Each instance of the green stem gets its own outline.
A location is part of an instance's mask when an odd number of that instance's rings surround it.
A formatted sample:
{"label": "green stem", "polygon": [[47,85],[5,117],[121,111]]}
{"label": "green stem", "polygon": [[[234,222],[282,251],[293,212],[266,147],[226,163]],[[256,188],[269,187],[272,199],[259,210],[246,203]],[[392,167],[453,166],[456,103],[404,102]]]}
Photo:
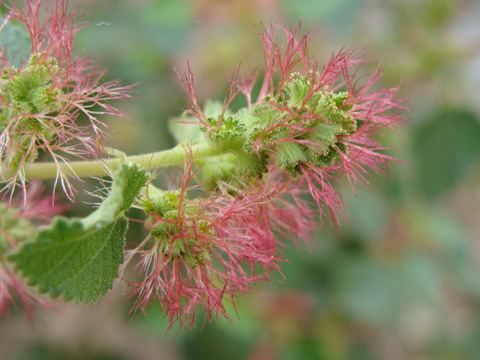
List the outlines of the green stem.
{"label": "green stem", "polygon": [[[64,163],[56,164],[52,162],[43,162],[28,164],[25,167],[25,175],[28,180],[41,180],[52,179],[56,177],[58,168],[67,176],[88,177],[108,175],[112,171],[113,171],[125,162],[135,163],[146,169],[155,169],[177,165],[182,165],[185,159],[185,148],[182,146],[177,146],[172,149],[151,153],[126,157],[111,158],[86,161],[75,161]],[[204,145],[192,146],[191,150],[194,161],[198,160],[204,157],[217,154],[220,150],[216,147],[205,143]]]}

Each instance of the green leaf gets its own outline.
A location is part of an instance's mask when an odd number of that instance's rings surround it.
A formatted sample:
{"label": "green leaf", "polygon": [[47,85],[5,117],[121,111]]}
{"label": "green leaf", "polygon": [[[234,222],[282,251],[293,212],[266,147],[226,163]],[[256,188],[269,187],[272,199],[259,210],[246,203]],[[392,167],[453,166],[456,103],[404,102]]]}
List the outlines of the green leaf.
{"label": "green leaf", "polygon": [[138,193],[146,183],[148,178],[146,172],[133,163],[132,165],[124,165],[118,170],[114,176],[114,181],[108,197],[104,200],[98,209],[83,220],[86,226],[87,227],[91,227],[110,223],[125,213],[130,208]]}
{"label": "green leaf", "polygon": [[41,231],[35,242],[27,244],[18,253],[10,258],[16,263],[17,268],[29,281],[30,285],[39,287],[39,292],[48,293],[53,297],[63,296],[64,300],[74,300],[87,303],[93,302],[103,295],[110,289],[117,274],[118,268],[123,261],[123,251],[128,222],[123,216],[109,224],[89,229],[85,227],[81,220],[71,220],[59,217],[55,219],[50,227]]}
{"label": "green leaf", "polygon": [[[169,129],[175,140],[179,143],[187,142],[191,144],[205,142],[206,140],[204,133],[201,131],[201,127],[197,120],[192,115],[184,115],[184,116],[172,118],[169,123]],[[221,102],[213,101],[206,101],[203,111],[207,118],[217,118],[222,113],[223,105]]]}
{"label": "green leaf", "polygon": [[475,163],[480,164],[480,121],[473,113],[462,110],[450,110],[435,114],[429,120],[416,130],[413,140],[413,159],[415,166],[416,183],[418,190],[428,198],[433,199],[454,187],[458,182]]}
{"label": "green leaf", "polygon": [[[17,67],[26,61],[27,61],[30,56],[31,50],[29,34],[26,28],[18,22],[14,20],[10,20],[0,32],[0,48],[7,56],[9,63]],[[0,24],[4,22],[4,16],[0,14]]]}
{"label": "green leaf", "polygon": [[199,125],[196,119],[191,116],[184,115],[186,116],[172,118],[169,123],[169,128],[170,132],[173,136],[177,143],[182,143],[187,142],[192,144],[206,141],[204,134],[201,130]]}
{"label": "green leaf", "polygon": [[136,165],[123,165],[115,174],[114,179],[110,193],[97,210],[84,219],[69,219],[62,217],[56,217],[50,225],[40,230],[35,242],[26,243],[18,252],[11,255],[9,259],[13,261],[16,267],[28,281],[30,285],[38,287],[40,292],[49,294],[53,297],[62,297],[66,300],[73,300],[84,303],[90,303],[95,301],[111,289],[114,280],[117,276],[119,267],[124,259],[125,238],[128,227],[128,221],[124,214],[129,209],[138,193],[147,181],[147,174]]}

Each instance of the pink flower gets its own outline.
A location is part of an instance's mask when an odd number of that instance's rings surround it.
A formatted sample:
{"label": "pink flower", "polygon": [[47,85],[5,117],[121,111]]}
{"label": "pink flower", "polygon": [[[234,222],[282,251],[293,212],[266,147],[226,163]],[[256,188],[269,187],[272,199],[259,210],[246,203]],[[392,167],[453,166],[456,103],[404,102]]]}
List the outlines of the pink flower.
{"label": "pink flower", "polygon": [[[120,117],[124,115],[119,109],[111,105],[112,101],[128,98],[131,87],[126,87],[116,81],[101,83],[104,72],[95,69],[91,60],[73,57],[72,53],[74,37],[81,27],[74,24],[76,12],[69,10],[68,0],[57,0],[50,2],[38,0],[26,0],[8,5],[9,10],[5,21],[16,20],[23,24],[29,34],[31,45],[31,58],[17,69],[9,64],[6,55],[0,51],[2,65],[0,69],[4,80],[0,88],[1,98],[0,131],[0,156],[7,170],[14,172],[5,188],[13,191],[18,181],[25,187],[25,179],[23,168],[26,163],[35,161],[42,152],[57,164],[67,161],[69,155],[82,158],[93,157],[103,151],[102,145],[107,127],[99,117],[104,116]],[[58,167],[58,180],[68,196],[72,198],[74,194],[74,189],[64,172]],[[88,126],[81,125],[79,119],[84,116],[89,122]]]}
{"label": "pink flower", "polygon": [[284,183],[274,179],[234,194],[226,190],[199,200],[189,200],[186,195],[193,175],[191,161],[187,160],[180,191],[160,194],[168,200],[171,208],[159,201],[156,206],[152,205],[159,197],[153,194],[146,202],[148,209],[158,208],[146,212],[151,215],[146,225],[152,235],[131,253],[140,255],[140,269],[145,276],[142,282],[130,283],[137,298],[133,310],[145,309],[148,303],[158,300],[169,317],[171,326],[177,321],[183,326],[193,325],[198,308],[201,304],[206,312],[206,319],[211,319],[217,314],[228,317],[223,303],[227,299],[234,304],[236,295],[248,291],[255,282],[267,280],[271,271],[278,269],[279,258],[277,252],[279,237],[284,236],[289,238],[308,237],[313,226],[311,211],[298,189],[286,189]]}
{"label": "pink flower", "polygon": [[[265,73],[259,97],[253,106],[259,107],[260,114],[264,109],[276,111],[278,115],[268,120],[268,125],[259,128],[252,139],[252,147],[258,153],[267,151],[278,162],[283,160],[282,150],[292,157],[289,171],[300,174],[291,178],[295,186],[308,189],[319,209],[322,216],[327,208],[334,222],[338,223],[337,213],[342,206],[341,198],[332,185],[345,174],[353,184],[358,181],[367,182],[368,170],[381,171],[393,158],[384,153],[385,148],[376,143],[373,139],[380,129],[402,125],[403,121],[397,111],[403,108],[400,101],[395,99],[398,88],[374,89],[381,78],[381,73],[379,69],[361,85],[362,80],[358,75],[358,66],[365,62],[351,50],[342,50],[332,56],[325,66],[321,67],[308,56],[308,33],[296,38],[294,30],[281,27],[286,39],[286,45],[282,47],[275,39],[276,35],[273,27],[268,27],[262,36],[265,56]],[[295,144],[296,155],[290,148],[283,147],[285,143]]]}
{"label": "pink flower", "polygon": [[[378,88],[377,84],[381,77],[380,69],[364,81],[358,74],[358,66],[365,62],[354,51],[342,49],[331,57],[323,68],[308,55],[308,34],[296,36],[298,30],[279,26],[283,42],[278,41],[279,35],[272,25],[266,28],[262,36],[265,59],[265,72],[258,98],[253,101],[251,92],[258,77],[253,73],[241,82],[238,67],[234,72],[222,112],[217,119],[207,119],[203,113],[196,95],[190,65],[182,80],[190,101],[190,112],[213,140],[222,136],[235,136],[236,141],[245,141],[244,149],[250,149],[261,158],[267,158],[277,166],[271,166],[269,172],[280,173],[288,172],[291,176],[283,180],[291,183],[287,188],[299,191],[308,190],[318,207],[322,218],[327,211],[338,225],[338,212],[342,206],[341,198],[334,188],[334,183],[340,178],[345,176],[353,183],[360,181],[366,183],[369,170],[382,171],[393,158],[385,154],[385,149],[372,140],[381,128],[401,125],[403,121],[397,111],[404,108],[396,97],[398,88]],[[229,113],[232,118],[225,128],[221,129],[231,101],[241,92],[246,98],[250,116],[244,124],[240,115]]]}
{"label": "pink flower", "polygon": [[[181,80],[189,98],[190,114],[195,118],[210,144],[219,145],[230,158],[202,158],[201,162],[208,165],[210,160],[224,166],[219,176],[208,166],[199,169],[209,180],[213,178],[214,186],[200,199],[190,200],[187,195],[193,175],[191,154],[187,158],[179,192],[165,192],[157,190],[145,201],[144,208],[149,218],[146,224],[151,236],[134,252],[141,255],[141,268],[145,276],[143,281],[132,284],[138,298],[133,309],[144,309],[154,298],[160,302],[169,316],[171,325],[178,319],[181,325],[192,324],[199,304],[206,308],[207,320],[218,314],[225,316],[224,298],[235,303],[235,296],[248,290],[254,282],[267,279],[271,270],[278,270],[279,251],[284,239],[309,239],[317,217],[310,205],[312,198],[322,218],[329,214],[336,226],[343,201],[333,185],[344,176],[352,183],[367,182],[368,171],[381,171],[393,158],[384,153],[385,149],[373,140],[379,129],[396,126],[402,123],[397,111],[403,108],[395,98],[398,89],[373,89],[380,77],[379,70],[362,85],[356,67],[364,62],[352,51],[342,50],[332,56],[325,66],[321,67],[308,55],[308,34],[297,38],[293,30],[281,27],[286,46],[278,45],[273,27],[268,27],[262,36],[265,56],[265,74],[258,97],[254,102],[251,92],[257,79],[254,73],[241,81],[237,67],[230,81],[230,89],[218,114],[206,116],[198,101],[190,65]],[[241,93],[247,98],[247,108],[235,113],[229,109],[231,102]]]}

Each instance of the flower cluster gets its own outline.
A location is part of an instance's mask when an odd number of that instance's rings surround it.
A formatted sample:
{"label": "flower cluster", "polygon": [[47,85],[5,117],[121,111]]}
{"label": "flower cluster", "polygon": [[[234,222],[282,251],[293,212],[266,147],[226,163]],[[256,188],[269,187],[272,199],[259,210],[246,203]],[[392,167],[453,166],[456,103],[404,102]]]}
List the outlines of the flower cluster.
{"label": "flower cluster", "polygon": [[172,326],[176,321],[183,325],[193,324],[195,318],[197,305],[204,304],[208,319],[216,313],[229,317],[222,302],[225,296],[235,303],[235,294],[247,291],[252,283],[267,279],[270,271],[278,268],[277,235],[293,238],[299,236],[307,238],[313,226],[311,209],[297,190],[287,191],[283,182],[271,181],[260,182],[256,187],[236,190],[234,194],[224,189],[206,197],[190,198],[188,194],[196,190],[192,185],[194,175],[190,156],[186,161],[179,190],[163,191],[150,185],[140,205],[147,214],[146,227],[151,235],[132,253],[141,255],[139,266],[145,276],[142,281],[131,284],[137,297],[133,310],[144,309],[152,300],[158,300],[168,315]]}
{"label": "flower cluster", "polygon": [[[21,25],[28,31],[31,48],[31,54],[28,60],[16,67],[8,62],[15,54],[0,53],[0,160],[2,164],[2,174],[6,181],[5,189],[13,191],[18,183],[26,186],[25,165],[35,161],[39,158],[49,159],[58,164],[68,161],[72,156],[81,158],[96,157],[102,150],[101,144],[105,134],[105,125],[97,118],[101,115],[123,116],[120,110],[109,104],[113,100],[127,99],[129,88],[123,86],[117,81],[101,83],[103,72],[94,69],[90,60],[72,56],[73,40],[79,28],[74,24],[75,14],[69,11],[68,0],[60,0],[51,2],[38,0],[27,0],[23,2],[1,2],[1,6],[8,10],[0,27],[0,32],[12,23]],[[58,177],[65,192],[72,198],[74,190],[62,168],[58,166]]]}
{"label": "flower cluster", "polygon": [[[272,170],[288,173],[290,180],[301,187],[306,184],[321,211],[326,206],[336,220],[335,213],[341,202],[331,184],[332,180],[346,175],[352,182],[365,181],[368,169],[381,170],[391,158],[383,153],[384,148],[373,139],[378,130],[385,127],[397,126],[403,121],[395,111],[403,108],[395,98],[397,88],[373,90],[381,75],[379,69],[361,85],[356,69],[363,61],[351,50],[342,50],[333,56],[326,65],[320,68],[308,55],[308,34],[297,39],[293,30],[284,29],[286,46],[282,47],[276,40],[274,28],[267,28],[262,36],[265,56],[265,74],[257,100],[252,104],[252,89],[257,80],[253,74],[241,82],[236,71],[231,83],[231,90],[221,109],[213,116],[202,109],[196,97],[191,70],[181,79],[190,99],[191,108],[189,112],[212,143],[221,144],[230,151],[230,163],[235,165],[235,171],[230,171],[230,176],[261,175]],[[228,106],[239,93],[246,95],[248,106],[232,114]],[[220,180],[226,180],[221,168],[217,167]],[[267,170],[266,164],[273,164]]]}
{"label": "flower cluster", "polygon": [[[277,250],[282,239],[300,238],[308,239],[317,218],[309,203],[307,193],[318,208],[321,218],[327,211],[338,225],[337,214],[343,202],[332,184],[345,175],[351,182],[364,181],[369,170],[379,171],[391,159],[372,138],[381,128],[399,125],[401,118],[394,111],[403,108],[394,98],[397,89],[372,90],[380,75],[379,70],[360,86],[355,67],[363,62],[350,50],[336,53],[322,69],[308,55],[307,34],[297,39],[293,31],[285,29],[286,47],[276,42],[274,28],[268,28],[263,35],[265,58],[265,74],[258,97],[253,101],[252,89],[258,80],[254,73],[241,82],[236,69],[224,104],[210,102],[204,109],[197,98],[190,65],[181,79],[190,101],[187,122],[198,125],[199,132],[194,144],[206,143],[221,150],[220,154],[201,158],[196,182],[205,190],[203,198],[189,199],[188,190],[193,177],[192,162],[187,160],[180,190],[164,192],[151,187],[141,206],[149,217],[145,224],[151,235],[136,251],[142,255],[141,268],[145,275],[143,281],[133,284],[135,294],[139,295],[135,308],[143,308],[153,299],[159,300],[173,323],[177,320],[184,324],[193,323],[198,303],[205,306],[208,318],[217,313],[227,316],[222,301],[225,296],[234,301],[235,295],[248,289],[251,283],[266,279],[270,271],[276,269],[281,258]],[[248,106],[235,112],[229,109],[233,99],[241,93],[246,97]]]}
{"label": "flower cluster", "polygon": [[[72,56],[73,39],[79,28],[66,0],[26,0],[19,2],[0,2],[7,11],[0,26],[0,33],[8,26],[21,24],[30,37],[31,55],[17,66],[12,65],[10,53],[0,52],[0,177],[11,194],[9,203],[0,203],[0,314],[5,314],[12,303],[19,299],[29,314],[33,305],[47,305],[45,301],[23,283],[20,274],[41,293],[82,302],[95,302],[110,289],[123,261],[128,223],[127,212],[133,203],[145,215],[144,226],[149,235],[135,249],[128,251],[130,260],[138,260],[139,278],[129,281],[132,294],[136,297],[132,311],[145,311],[150,302],[158,301],[173,324],[192,326],[200,308],[204,308],[207,321],[217,315],[227,316],[226,300],[236,304],[236,295],[248,291],[254,283],[267,280],[284,259],[281,250],[286,241],[309,240],[316,223],[328,214],[337,225],[342,200],[335,188],[335,181],[346,177],[351,183],[366,182],[369,171],[381,171],[391,159],[374,139],[379,130],[402,124],[398,111],[403,108],[396,98],[397,88],[379,89],[380,70],[364,80],[358,76],[357,68],[363,61],[352,51],[340,50],[321,68],[308,53],[308,35],[298,36],[292,29],[268,27],[262,34],[265,62],[263,80],[255,72],[241,80],[238,67],[231,77],[229,90],[223,103],[207,102],[203,107],[197,97],[191,69],[179,76],[188,96],[190,106],[181,122],[176,138],[189,134],[177,147],[154,154],[129,157],[123,154],[115,159],[71,162],[72,158],[95,158],[105,150],[102,145],[106,130],[102,115],[124,115],[109,102],[128,98],[129,89],[118,82],[101,82],[103,72],[93,69],[92,61]],[[54,187],[60,181],[66,195],[73,200],[74,190],[68,177],[113,175],[112,187],[102,203],[92,214],[82,219],[57,218],[40,230],[36,225],[61,211],[51,197],[42,197],[26,184],[30,179],[55,179]],[[168,165],[184,166],[176,188],[164,191],[154,186],[147,170]],[[232,102],[242,94],[246,99],[246,106],[238,110],[232,110]],[[20,201],[12,194],[19,183],[25,190]],[[51,162],[35,163],[43,159]]]}

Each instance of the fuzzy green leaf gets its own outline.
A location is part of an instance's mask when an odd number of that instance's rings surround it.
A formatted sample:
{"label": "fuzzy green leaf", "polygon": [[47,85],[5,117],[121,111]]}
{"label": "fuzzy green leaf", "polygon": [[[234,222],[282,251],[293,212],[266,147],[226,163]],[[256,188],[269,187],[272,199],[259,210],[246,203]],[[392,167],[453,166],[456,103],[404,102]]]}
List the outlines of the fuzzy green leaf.
{"label": "fuzzy green leaf", "polygon": [[38,287],[40,292],[49,294],[53,297],[62,297],[66,300],[73,300],[84,303],[94,302],[111,288],[114,280],[117,276],[119,267],[123,261],[125,238],[128,227],[128,221],[124,214],[129,209],[138,193],[147,181],[147,174],[135,165],[123,165],[115,175],[110,194],[95,212],[83,219],[69,219],[62,217],[56,217],[50,225],[40,230],[35,242],[26,243],[17,253],[12,254],[9,258],[28,281],[30,285]]}
{"label": "fuzzy green leaf", "polygon": [[51,226],[40,232],[35,242],[27,244],[21,248],[19,253],[11,257],[18,269],[28,280],[30,285],[38,286],[40,293],[47,293],[54,297],[62,296],[66,300],[75,300],[79,302],[89,303],[95,301],[109,290],[118,272],[118,268],[123,261],[123,252],[125,237],[128,226],[126,218],[122,216],[110,224],[96,228],[87,229],[81,220],[71,220],[60,217],[55,219]]}

